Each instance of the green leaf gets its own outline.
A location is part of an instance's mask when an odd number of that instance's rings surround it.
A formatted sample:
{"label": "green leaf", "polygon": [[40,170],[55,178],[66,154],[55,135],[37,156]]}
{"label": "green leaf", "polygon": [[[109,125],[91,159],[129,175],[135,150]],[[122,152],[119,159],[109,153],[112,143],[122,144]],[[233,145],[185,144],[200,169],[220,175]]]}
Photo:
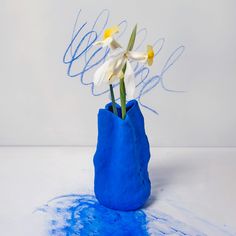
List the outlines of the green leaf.
{"label": "green leaf", "polygon": [[125,74],[126,68],[126,62],[122,69],[123,74]]}
{"label": "green leaf", "polygon": [[129,43],[128,44],[127,51],[131,51],[133,48],[135,41],[137,30],[137,23],[134,28],[130,37]]}
{"label": "green leaf", "polygon": [[[126,92],[124,80],[124,78],[123,76],[120,80],[120,95],[121,107],[122,115],[122,119],[125,119],[126,113]],[[135,41],[137,30],[137,24],[136,24],[131,34],[129,42],[127,47],[127,51],[131,51],[133,48]],[[123,73],[124,74],[125,74],[126,68],[126,62],[122,69]]]}
{"label": "green leaf", "polygon": [[122,119],[125,119],[126,113],[126,94],[125,87],[124,78],[123,76],[120,80],[120,97],[121,105]]}

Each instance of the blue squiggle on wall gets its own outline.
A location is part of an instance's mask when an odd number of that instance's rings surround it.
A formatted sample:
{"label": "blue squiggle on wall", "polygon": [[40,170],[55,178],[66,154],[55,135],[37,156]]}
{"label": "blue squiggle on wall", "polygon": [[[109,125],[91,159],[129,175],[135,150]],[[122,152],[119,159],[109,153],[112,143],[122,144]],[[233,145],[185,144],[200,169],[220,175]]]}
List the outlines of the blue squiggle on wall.
{"label": "blue squiggle on wall", "polygon": [[[67,66],[67,75],[72,78],[79,78],[83,85],[90,86],[92,95],[95,96],[99,96],[108,93],[110,89],[106,89],[101,91],[96,91],[90,76],[86,77],[89,71],[95,69],[104,62],[109,53],[109,49],[100,47],[92,47],[93,43],[100,38],[104,30],[109,25],[110,11],[104,8],[98,15],[92,23],[80,21],[79,20],[81,16],[81,9],[78,14],[73,29],[72,35],[63,57],[63,61]],[[136,79],[136,88],[137,94],[136,98],[139,102],[141,106],[157,114],[159,113],[156,110],[145,104],[141,99],[158,85],[167,92],[183,92],[167,88],[164,81],[166,72],[171,68],[184,52],[185,48],[184,46],[179,46],[174,50],[167,59],[162,68],[160,67],[160,71],[153,75],[151,75],[149,67],[136,62],[132,62]],[[145,44],[148,32],[146,28],[141,28],[137,33],[135,50],[138,50]],[[165,38],[158,38],[153,44],[155,52],[155,57],[158,57],[164,46],[165,42]],[[122,38],[127,30],[128,24],[126,20],[123,20],[119,23],[120,31],[118,38]],[[113,86],[117,89],[117,84]]]}
{"label": "blue squiggle on wall", "polygon": [[141,210],[126,212],[117,211],[106,208],[99,204],[95,197],[91,195],[83,195],[71,194],[54,198],[45,205],[37,210],[37,211],[45,213],[49,218],[49,236],[74,236],[78,235],[83,236],[144,236],[152,235],[159,236],[167,235],[184,236],[206,236],[206,235],[179,221],[172,218],[172,217],[160,212],[155,212],[155,215],[145,210]]}

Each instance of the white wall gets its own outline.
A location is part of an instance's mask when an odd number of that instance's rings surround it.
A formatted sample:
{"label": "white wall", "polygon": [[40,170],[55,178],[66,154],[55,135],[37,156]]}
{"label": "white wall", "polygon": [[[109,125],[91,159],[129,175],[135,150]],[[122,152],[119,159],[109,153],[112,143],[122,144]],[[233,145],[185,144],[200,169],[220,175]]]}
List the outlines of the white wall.
{"label": "white wall", "polygon": [[[236,2],[232,0],[201,0],[197,1],[185,0],[118,1],[102,0],[98,1],[84,0],[41,1],[31,0],[2,0],[0,11],[0,26],[1,30],[0,43],[0,145],[94,145],[96,141],[97,130],[96,123],[97,110],[108,101],[107,95],[98,97],[91,96],[90,87],[81,85],[80,79],[70,79],[66,73],[67,67],[62,61],[63,54],[70,40],[73,26],[78,10],[82,8],[82,14],[78,24],[88,20],[91,24],[102,9],[106,8],[110,10],[110,16],[109,25],[113,25],[126,18],[129,24],[127,37],[136,21],[140,27],[146,27],[149,32],[147,38],[151,43],[158,38],[164,37],[166,42],[151,70],[153,74],[159,73],[170,54],[180,45],[184,45],[187,49],[176,63],[165,75],[165,83],[168,88],[188,91],[184,93],[171,93],[163,90],[159,85],[143,98],[143,102],[158,110],[159,117],[143,108],[149,139],[152,145],[167,146],[236,146],[236,110],[235,106],[236,70],[236,45],[235,41],[236,33]],[[91,81],[93,71],[89,72],[86,79]]]}

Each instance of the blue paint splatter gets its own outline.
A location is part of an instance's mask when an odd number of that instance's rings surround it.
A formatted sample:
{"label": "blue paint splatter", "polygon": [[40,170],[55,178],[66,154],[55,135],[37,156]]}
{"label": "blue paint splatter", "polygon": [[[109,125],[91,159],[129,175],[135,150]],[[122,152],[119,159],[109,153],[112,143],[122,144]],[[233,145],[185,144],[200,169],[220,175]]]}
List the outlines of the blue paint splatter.
{"label": "blue paint splatter", "polygon": [[46,214],[49,218],[49,235],[52,236],[112,236],[146,236],[150,235],[161,236],[165,235],[178,236],[205,236],[205,234],[198,231],[189,226],[186,225],[161,212],[155,212],[155,215],[145,210],[140,210],[127,212],[117,211],[106,208],[99,204],[95,197],[91,195],[83,195],[71,194],[54,198],[44,206],[37,210]]}

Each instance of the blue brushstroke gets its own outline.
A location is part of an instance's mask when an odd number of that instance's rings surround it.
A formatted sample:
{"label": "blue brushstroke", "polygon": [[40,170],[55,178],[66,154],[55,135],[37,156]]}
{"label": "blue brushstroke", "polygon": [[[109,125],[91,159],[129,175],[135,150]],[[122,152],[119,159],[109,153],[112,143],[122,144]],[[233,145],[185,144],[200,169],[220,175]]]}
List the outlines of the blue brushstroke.
{"label": "blue brushstroke", "polygon": [[45,205],[36,210],[47,215],[49,220],[49,230],[48,232],[50,236],[78,236],[76,235],[85,236],[146,236],[150,235],[161,236],[165,235],[186,236],[206,236],[205,234],[200,232],[189,226],[188,226],[166,214],[159,212],[152,213],[146,210],[140,210],[127,212],[117,211],[103,207],[99,203],[93,195],[83,195],[71,194],[57,197],[51,200]]}
{"label": "blue brushstroke", "polygon": [[[89,71],[93,70],[95,71],[98,67],[104,63],[109,53],[109,48],[93,47],[92,44],[96,41],[101,39],[104,30],[109,24],[110,13],[108,9],[103,9],[98,15],[93,23],[89,25],[89,22],[83,20],[79,21],[81,17],[81,9],[78,13],[73,28],[72,35],[63,57],[63,61],[67,66],[67,75],[72,78],[79,78],[82,84],[86,86],[90,86],[91,92],[93,96],[100,96],[109,93],[109,88],[98,92],[95,88],[90,75],[86,76]],[[159,72],[154,72],[154,76],[150,72],[150,68],[142,64],[135,62],[132,63],[136,80],[136,89],[137,95],[134,99],[138,100],[141,106],[156,114],[159,114],[156,110],[145,104],[142,100],[143,97],[157,86],[168,92],[184,92],[167,88],[164,81],[165,75],[176,62],[184,52],[185,48],[184,46],[179,46],[172,52],[165,62],[163,67],[152,66],[152,70],[159,69]],[[146,41],[148,33],[147,28],[142,28],[137,32],[135,50],[140,50],[143,45],[148,43]],[[155,57],[159,56],[164,46],[165,42],[165,38],[160,38],[152,43],[155,51]],[[128,24],[126,20],[122,20],[118,25],[120,26],[120,32],[117,37],[121,39],[127,30]],[[114,85],[114,89],[118,88],[118,84]],[[156,61],[159,62],[158,57]],[[117,100],[119,100],[118,96]]]}

